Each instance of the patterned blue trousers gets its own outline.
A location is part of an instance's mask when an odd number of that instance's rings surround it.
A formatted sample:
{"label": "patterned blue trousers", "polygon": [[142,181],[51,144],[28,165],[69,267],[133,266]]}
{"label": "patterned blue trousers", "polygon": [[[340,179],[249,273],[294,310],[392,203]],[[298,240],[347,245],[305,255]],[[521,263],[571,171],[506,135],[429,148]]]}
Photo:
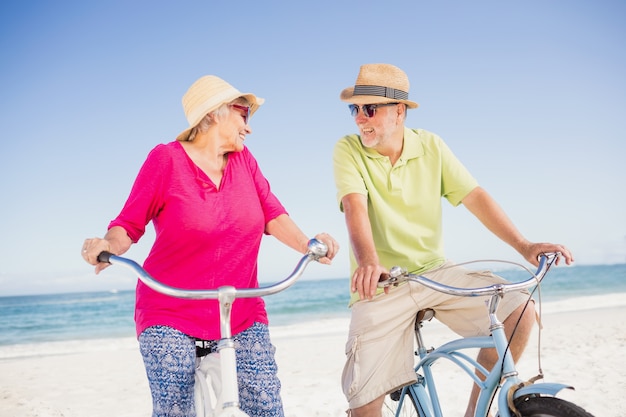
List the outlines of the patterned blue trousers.
{"label": "patterned blue trousers", "polygon": [[[152,417],[195,417],[194,400],[194,376],[196,360],[196,345],[194,339],[173,328],[165,326],[154,326],[143,331],[139,338],[140,350],[142,354],[153,401],[153,410]],[[252,327],[234,336],[234,340],[237,360],[237,375],[241,408],[252,417],[284,417],[280,395],[281,384],[277,376],[277,367],[274,356],[275,348],[271,343],[267,324],[255,323]]]}

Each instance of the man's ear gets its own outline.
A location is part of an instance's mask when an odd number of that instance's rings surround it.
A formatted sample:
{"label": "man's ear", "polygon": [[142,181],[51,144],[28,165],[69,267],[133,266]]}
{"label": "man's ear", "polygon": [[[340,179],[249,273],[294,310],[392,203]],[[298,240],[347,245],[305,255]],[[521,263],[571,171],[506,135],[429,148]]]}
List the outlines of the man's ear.
{"label": "man's ear", "polygon": [[406,118],[407,111],[407,107],[406,104],[400,102],[398,106],[396,106],[397,117],[403,122]]}

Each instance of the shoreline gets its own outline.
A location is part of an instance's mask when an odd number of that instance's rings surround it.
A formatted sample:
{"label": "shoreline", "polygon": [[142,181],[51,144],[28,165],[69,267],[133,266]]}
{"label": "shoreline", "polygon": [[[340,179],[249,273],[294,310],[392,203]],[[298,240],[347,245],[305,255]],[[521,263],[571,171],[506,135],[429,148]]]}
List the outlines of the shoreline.
{"label": "shoreline", "polygon": [[[91,341],[53,342],[46,344],[0,346],[0,397],[2,401],[1,417],[75,417],[87,415],[91,417],[137,417],[150,415],[151,401],[141,357],[134,337]],[[575,385],[576,392],[563,392],[563,397],[581,406],[597,417],[621,417],[626,414],[626,343],[626,305],[602,307],[577,311],[547,311],[544,304],[541,339],[541,362],[546,382],[559,382]],[[344,348],[349,318],[330,318],[312,322],[270,327],[283,388],[282,394],[286,416],[330,416],[345,417],[346,404],[341,388],[340,379],[345,357]],[[518,367],[523,378],[537,375],[537,332],[536,328]],[[435,346],[451,337],[451,332],[438,322],[426,323],[424,331],[426,342]],[[447,406],[456,410],[465,408],[465,393],[449,397],[441,396]],[[469,383],[469,379],[459,379],[451,372],[444,377],[450,378],[451,386],[459,386],[459,381]],[[22,356],[6,357],[11,351]]]}
{"label": "shoreline", "polygon": [[[0,344],[0,362],[10,359],[33,356],[61,355],[102,351],[137,346],[133,327],[127,336],[114,335],[94,338],[86,337],[59,340],[5,344]],[[541,314],[551,314],[572,313],[610,308],[626,308],[626,292],[579,296],[542,302],[541,309]],[[301,316],[297,324],[291,323],[286,324],[281,320],[273,319],[270,314],[270,326],[273,335],[282,333],[285,328],[292,334],[305,337],[311,336],[313,332],[326,332],[336,330],[347,333],[347,324],[343,325],[342,323],[349,320],[350,315],[348,306],[344,312],[331,313],[321,316],[314,314]],[[280,324],[273,324],[276,320]]]}

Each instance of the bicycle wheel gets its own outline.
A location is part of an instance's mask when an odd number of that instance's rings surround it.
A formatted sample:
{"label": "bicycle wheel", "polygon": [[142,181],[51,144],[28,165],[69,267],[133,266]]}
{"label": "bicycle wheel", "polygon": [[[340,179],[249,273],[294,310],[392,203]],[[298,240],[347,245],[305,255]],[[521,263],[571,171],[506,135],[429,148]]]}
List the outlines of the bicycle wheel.
{"label": "bicycle wheel", "polygon": [[420,417],[426,415],[421,410],[421,406],[415,395],[411,386],[409,386],[393,392],[386,396],[383,404],[382,415],[384,417]]}
{"label": "bicycle wheel", "polygon": [[531,396],[519,397],[513,402],[523,417],[593,417],[593,415],[587,412],[582,408],[570,402],[554,397]]}

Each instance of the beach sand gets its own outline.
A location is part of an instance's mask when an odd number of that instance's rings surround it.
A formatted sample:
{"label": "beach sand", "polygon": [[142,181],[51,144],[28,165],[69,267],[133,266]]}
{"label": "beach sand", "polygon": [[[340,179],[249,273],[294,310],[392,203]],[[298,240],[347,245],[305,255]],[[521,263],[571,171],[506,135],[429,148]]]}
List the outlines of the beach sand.
{"label": "beach sand", "polygon": [[[132,337],[113,340],[51,343],[47,344],[0,347],[0,417],[145,417],[151,414],[150,395],[136,341]],[[544,312],[541,339],[541,364],[546,382],[560,382],[574,385],[576,389],[561,396],[578,404],[597,417],[626,417],[626,306],[617,306],[571,312]],[[293,417],[324,416],[345,416],[346,403],[341,390],[340,379],[343,365],[345,337],[348,326],[348,319],[330,319],[294,326],[271,327],[272,339],[277,348],[277,359],[283,387],[283,398],[286,416]],[[518,366],[524,379],[537,375],[537,333],[536,331]],[[465,393],[446,393],[443,397],[450,416],[462,416],[467,397]],[[449,331],[434,321],[425,326],[425,339],[428,344],[436,345],[450,337]],[[452,387],[469,388],[469,379],[460,377],[454,370],[446,371],[443,382]]]}

